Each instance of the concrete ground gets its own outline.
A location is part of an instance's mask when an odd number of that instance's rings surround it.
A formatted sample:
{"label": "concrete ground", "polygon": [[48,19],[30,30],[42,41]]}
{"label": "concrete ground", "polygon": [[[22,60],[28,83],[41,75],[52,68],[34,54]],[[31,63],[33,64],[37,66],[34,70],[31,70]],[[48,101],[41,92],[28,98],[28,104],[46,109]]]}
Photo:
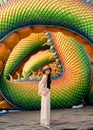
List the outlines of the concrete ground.
{"label": "concrete ground", "polygon": [[[69,109],[51,110],[51,128],[48,130],[93,130],[93,106],[86,106],[86,107],[79,109]],[[40,111],[26,111],[16,112],[12,111],[4,115],[0,115],[0,130],[47,130],[47,128],[42,127],[39,122],[40,118]]]}

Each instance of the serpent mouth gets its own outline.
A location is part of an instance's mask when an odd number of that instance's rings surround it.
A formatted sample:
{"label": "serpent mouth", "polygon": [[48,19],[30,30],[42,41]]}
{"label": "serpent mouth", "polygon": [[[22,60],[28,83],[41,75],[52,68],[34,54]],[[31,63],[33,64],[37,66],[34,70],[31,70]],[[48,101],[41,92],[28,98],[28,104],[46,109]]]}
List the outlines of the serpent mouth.
{"label": "serpent mouth", "polygon": [[[80,36],[74,32],[71,31],[63,28],[58,28],[47,26],[37,26],[33,27],[27,27],[17,30],[10,35],[5,38],[2,42],[1,47],[2,55],[1,59],[2,59],[0,63],[1,63],[1,68],[3,68],[2,72],[4,76],[5,77],[10,80],[15,81],[35,81],[39,81],[42,77],[43,73],[42,72],[42,67],[47,64],[52,68],[52,73],[51,71],[52,79],[56,80],[62,76],[63,76],[64,72],[64,67],[60,59],[60,57],[58,53],[54,44],[54,40],[51,35],[51,33],[63,33],[63,35],[67,35],[68,37],[72,37],[80,44],[85,47],[87,53],[91,59],[91,63],[93,64],[93,50],[92,45],[90,45],[88,41],[84,38]],[[9,71],[9,62],[13,62],[11,63],[15,62],[15,58],[11,61],[11,57],[12,53],[16,50],[18,45],[21,45],[21,49],[24,41],[26,41],[27,38],[32,37],[31,40],[33,37],[31,36],[37,37],[38,34],[41,34],[42,39],[40,40],[43,41],[42,47],[35,50],[27,55],[20,61],[16,65],[12,70],[7,72],[8,69]],[[20,57],[20,51],[19,54],[18,53],[17,57]],[[6,55],[3,53],[6,52]],[[37,38],[37,39],[38,40],[40,37]],[[37,44],[36,42],[33,44]],[[21,51],[20,48],[19,50]]]}

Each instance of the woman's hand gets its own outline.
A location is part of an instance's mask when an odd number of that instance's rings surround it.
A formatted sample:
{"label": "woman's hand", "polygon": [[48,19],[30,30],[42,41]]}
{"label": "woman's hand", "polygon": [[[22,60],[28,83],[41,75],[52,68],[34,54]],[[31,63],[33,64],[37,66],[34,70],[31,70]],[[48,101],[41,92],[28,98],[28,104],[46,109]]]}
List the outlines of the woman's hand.
{"label": "woman's hand", "polygon": [[49,90],[48,88],[43,88],[42,92],[41,93],[42,96],[46,96],[48,94]]}
{"label": "woman's hand", "polygon": [[48,94],[48,91],[42,91],[42,94],[40,95],[45,96]]}

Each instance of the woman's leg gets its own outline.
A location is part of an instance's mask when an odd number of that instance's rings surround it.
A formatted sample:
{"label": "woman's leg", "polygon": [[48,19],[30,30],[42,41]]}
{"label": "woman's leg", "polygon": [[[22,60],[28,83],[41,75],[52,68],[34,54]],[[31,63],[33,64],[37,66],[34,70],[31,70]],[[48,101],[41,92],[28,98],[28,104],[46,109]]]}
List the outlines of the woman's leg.
{"label": "woman's leg", "polygon": [[44,112],[45,118],[45,125],[48,125],[49,127],[50,123],[50,91],[49,91],[45,99],[45,105],[44,110],[45,108]]}
{"label": "woman's leg", "polygon": [[40,118],[41,125],[45,124],[45,97],[43,96],[41,96],[41,120]]}

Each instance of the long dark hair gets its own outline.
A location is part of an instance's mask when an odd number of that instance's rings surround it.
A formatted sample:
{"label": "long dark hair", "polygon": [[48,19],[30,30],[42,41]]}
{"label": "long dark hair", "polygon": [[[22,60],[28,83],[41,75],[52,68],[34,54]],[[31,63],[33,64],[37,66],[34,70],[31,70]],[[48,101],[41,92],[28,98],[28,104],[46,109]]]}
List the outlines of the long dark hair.
{"label": "long dark hair", "polygon": [[49,88],[50,90],[51,78],[51,73],[50,73],[47,78],[47,88]]}

